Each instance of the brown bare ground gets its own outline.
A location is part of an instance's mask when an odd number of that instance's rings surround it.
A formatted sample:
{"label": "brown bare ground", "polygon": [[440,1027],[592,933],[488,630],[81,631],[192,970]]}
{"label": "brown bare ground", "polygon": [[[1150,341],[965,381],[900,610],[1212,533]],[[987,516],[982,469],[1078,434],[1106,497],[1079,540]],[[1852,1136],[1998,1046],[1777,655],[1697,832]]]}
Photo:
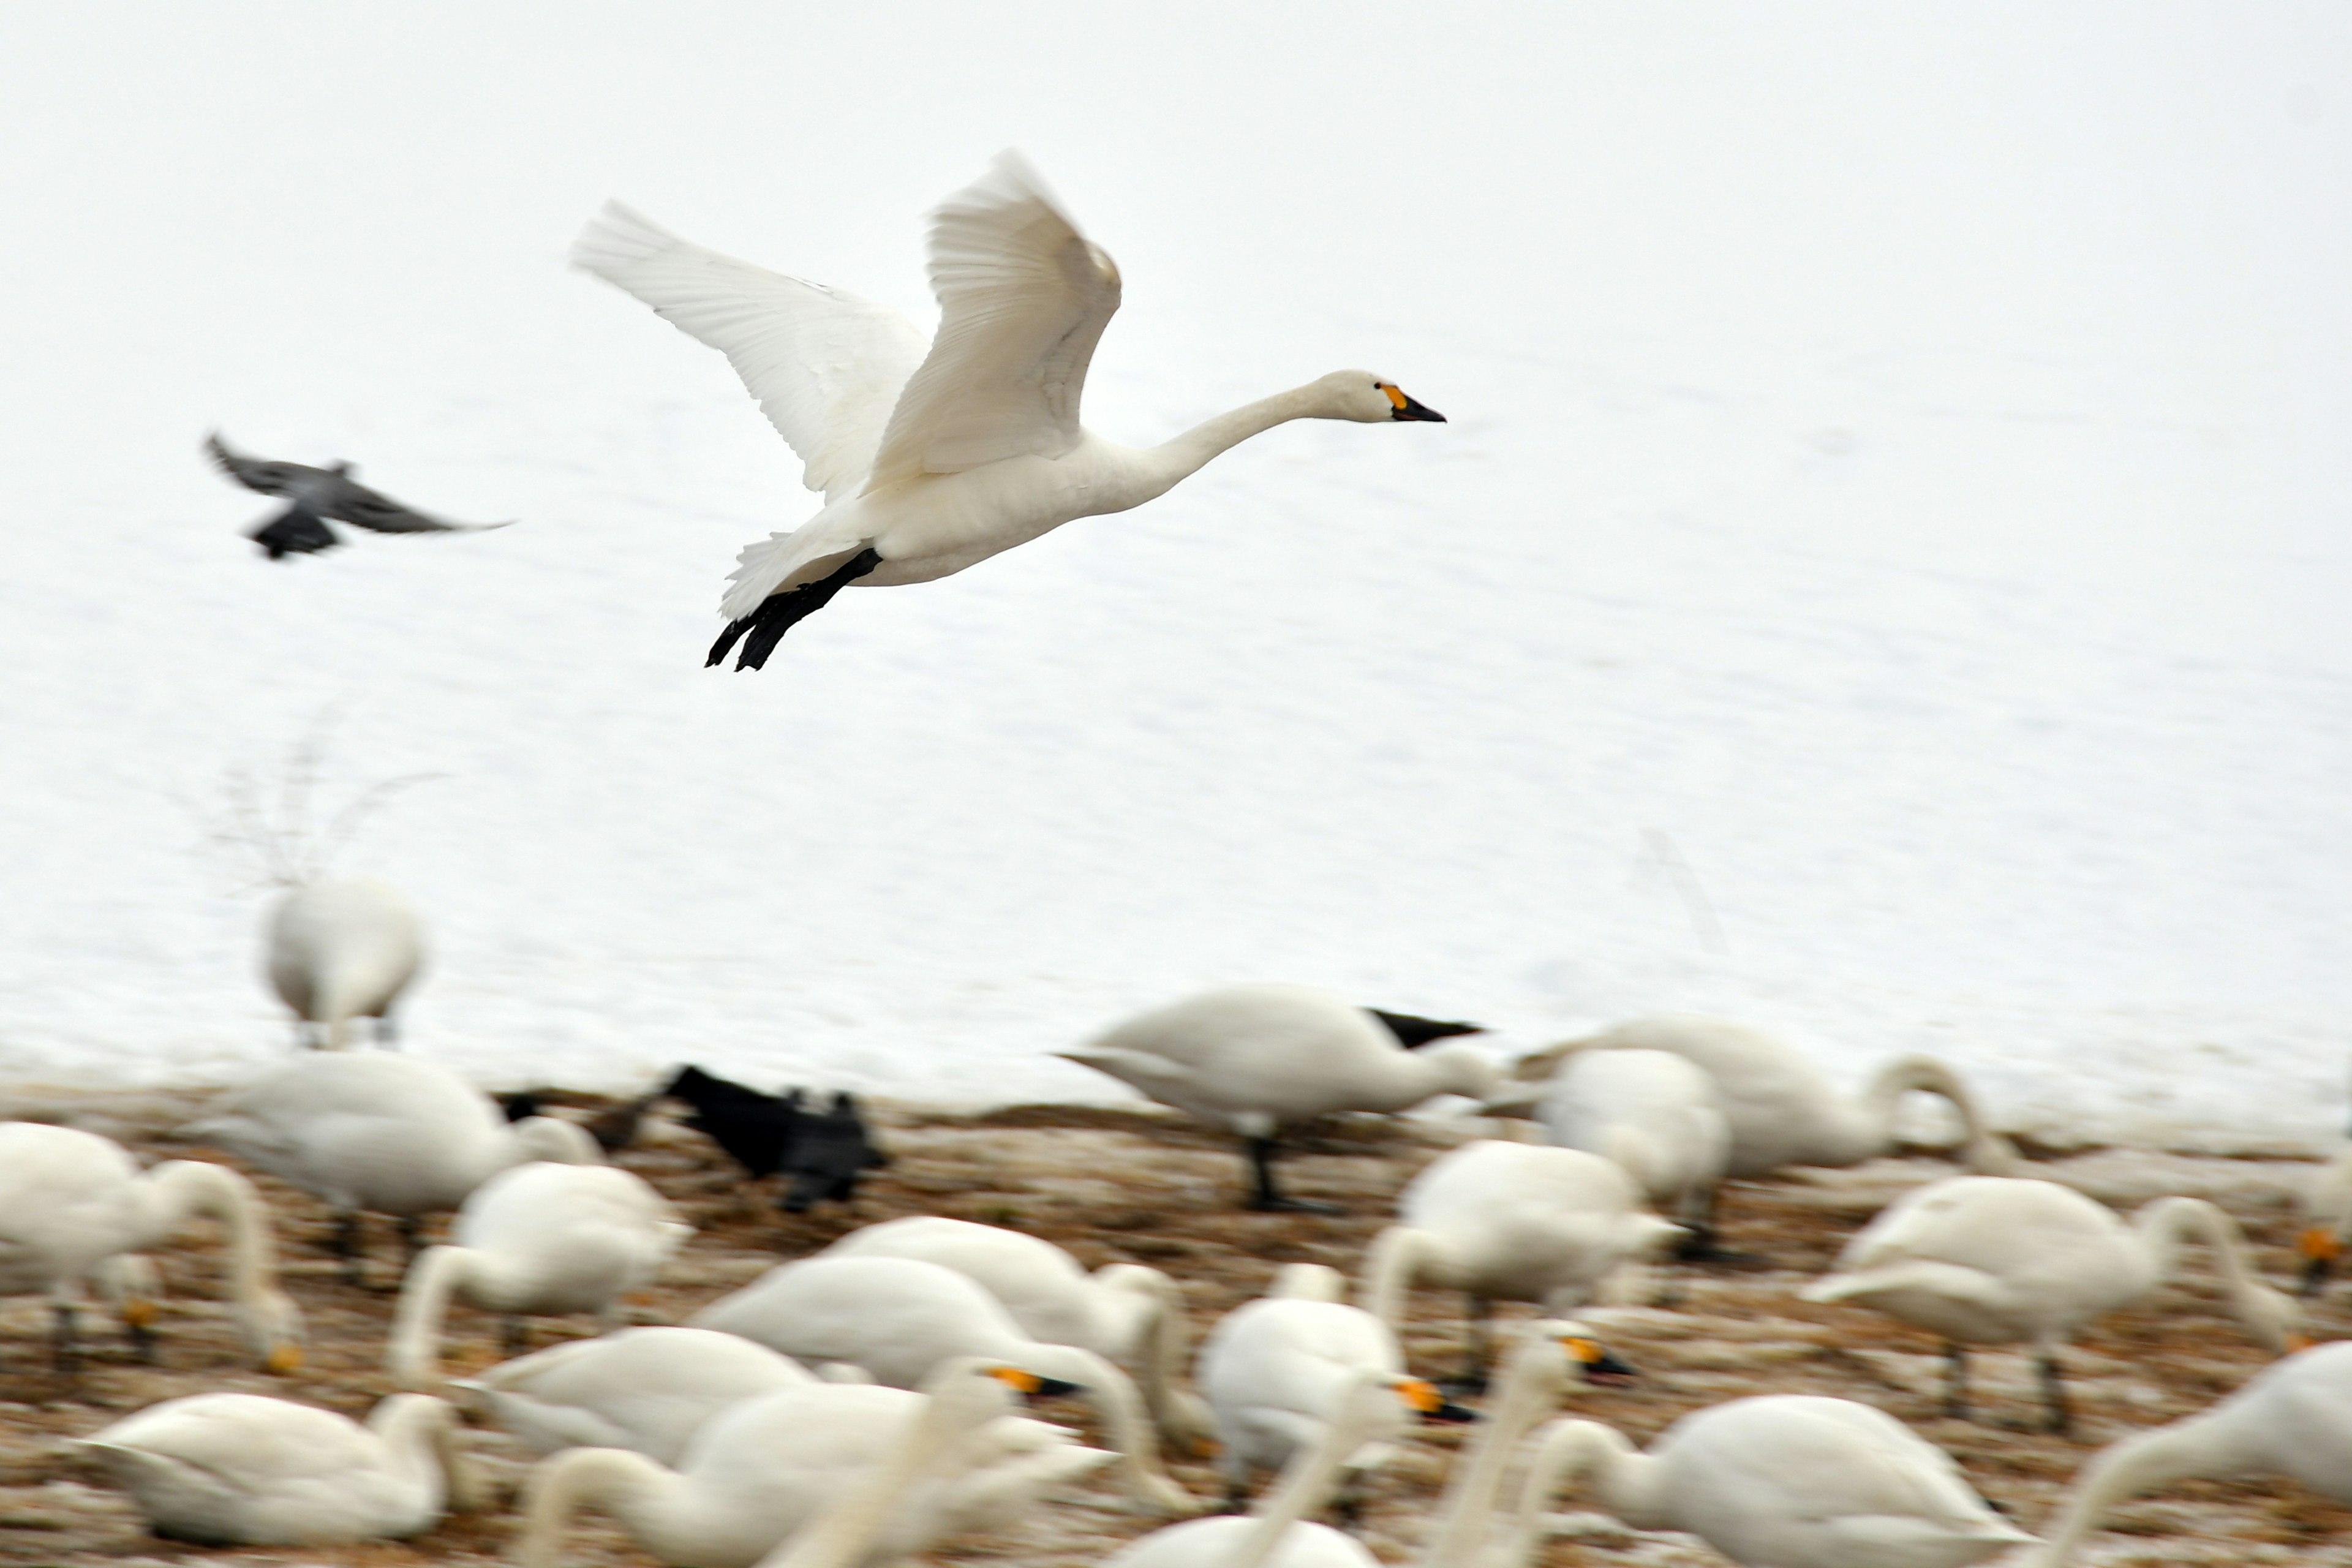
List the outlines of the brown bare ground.
{"label": "brown bare ground", "polygon": [[[787,1217],[695,1135],[660,1122],[621,1160],[675,1200],[699,1232],[637,1314],[642,1321],[677,1321],[780,1260],[810,1253],[854,1226],[911,1213],[943,1214],[1024,1228],[1066,1247],[1090,1267],[1122,1259],[1158,1266],[1182,1283],[1196,1338],[1288,1261],[1353,1267],[1406,1179],[1443,1150],[1496,1124],[1350,1117],[1323,1127],[1288,1167],[1297,1192],[1348,1205],[1342,1219],[1239,1212],[1239,1163],[1227,1141],[1177,1119],[1144,1111],[1040,1105],[967,1116],[886,1105],[877,1112],[897,1163],[874,1177],[854,1209]],[[1726,1196],[1726,1241],[1763,1266],[1679,1274],[1676,1305],[1605,1310],[1606,1338],[1643,1373],[1633,1388],[1584,1390],[1575,1406],[1644,1442],[1684,1413],[1748,1393],[1805,1392],[1850,1397],[1884,1408],[1956,1456],[1983,1493],[2038,1529],[2080,1461],[2113,1436],[2200,1410],[2263,1365],[2198,1270],[2141,1309],[2104,1320],[2067,1359],[2082,1425],[2074,1441],[2013,1428],[2037,1414],[2023,1358],[1996,1352],[1976,1358],[1981,1426],[1938,1415],[1939,1346],[1865,1310],[1801,1304],[1793,1294],[1885,1201],[1948,1169],[1921,1157],[1735,1185]],[[309,1317],[310,1360],[294,1378],[272,1379],[246,1367],[218,1304],[219,1246],[202,1226],[157,1258],[171,1289],[161,1366],[140,1366],[103,1331],[78,1382],[48,1370],[44,1309],[21,1300],[0,1314],[0,1562],[64,1565],[331,1564],[360,1568],[499,1563],[510,1552],[511,1494],[531,1456],[504,1434],[478,1428],[469,1440],[504,1500],[411,1542],[324,1549],[200,1549],[159,1540],[66,1442],[167,1397],[227,1388],[302,1398],[359,1416],[390,1389],[377,1367],[396,1283],[394,1240],[380,1230],[368,1286],[348,1287],[326,1252],[329,1215],[311,1199],[263,1177],[278,1219],[285,1281]],[[2352,1514],[2282,1480],[2182,1485],[2123,1508],[2082,1561],[2115,1564],[2285,1563],[2352,1565]],[[2275,1278],[2289,1272],[2296,1165],[2107,1151],[2035,1167],[2123,1207],[2168,1190],[2210,1195],[2241,1218]],[[944,1563],[1090,1564],[1145,1529],[1103,1484],[1082,1486],[1004,1536],[964,1538],[933,1554]],[[205,1099],[204,1092],[17,1095],[0,1113],[76,1123],[120,1139],[150,1160],[198,1153],[171,1134]],[[1388,1474],[1367,1514],[1366,1542],[1388,1563],[1411,1561],[1460,1430],[1429,1427]],[[1639,1535],[1587,1515],[1543,1557],[1547,1563],[1703,1564],[1723,1561],[1689,1537]],[[1443,1375],[1461,1349],[1459,1300],[1423,1292],[1406,1338],[1414,1368]],[[566,1561],[596,1568],[647,1568],[653,1563],[604,1520],[577,1525]],[[458,1376],[499,1359],[494,1321],[457,1307],[445,1363]],[[1207,1467],[1182,1460],[1173,1473],[1205,1500],[1219,1490]],[[535,1323],[539,1344],[593,1331],[586,1320]],[[2313,1325],[2323,1338],[2347,1331],[2344,1307],[2326,1304]],[[1082,1426],[1075,1405],[1044,1413]]]}

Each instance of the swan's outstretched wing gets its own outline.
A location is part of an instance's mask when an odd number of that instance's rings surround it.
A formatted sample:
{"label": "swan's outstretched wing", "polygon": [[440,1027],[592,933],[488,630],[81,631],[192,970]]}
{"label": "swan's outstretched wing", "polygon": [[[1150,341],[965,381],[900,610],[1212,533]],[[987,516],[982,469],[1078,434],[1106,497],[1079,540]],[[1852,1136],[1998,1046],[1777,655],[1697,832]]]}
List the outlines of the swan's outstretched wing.
{"label": "swan's outstretched wing", "polygon": [[847,293],[761,268],[681,239],[618,203],[609,203],[574,242],[572,262],[633,294],[684,331],[724,353],[771,421],[803,462],[805,485],[832,498],[866,477],[898,394],[923,357],[920,331],[892,310]]}
{"label": "swan's outstretched wing", "polygon": [[934,214],[929,272],[943,316],[928,356],[901,393],[875,460],[867,489],[921,474],[956,472],[1014,456],[1066,454],[1080,439],[1080,398],[1091,355],[1120,298],[1120,276],[1108,256],[1081,235],[1024,159],[1007,151],[980,182],[950,198]]}

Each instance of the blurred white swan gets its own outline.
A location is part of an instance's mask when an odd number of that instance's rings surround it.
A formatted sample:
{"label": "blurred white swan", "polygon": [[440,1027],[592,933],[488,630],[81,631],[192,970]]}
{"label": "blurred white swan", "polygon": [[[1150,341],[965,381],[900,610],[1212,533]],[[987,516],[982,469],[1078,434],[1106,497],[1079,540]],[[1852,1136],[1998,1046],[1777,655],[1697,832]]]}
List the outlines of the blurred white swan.
{"label": "blurred white swan", "polygon": [[1120,301],[1120,276],[1107,253],[1085,238],[1025,161],[1011,152],[933,214],[929,272],[942,316],[930,345],[897,312],[853,295],[765,270],[684,241],[617,204],[610,204],[576,241],[573,263],[632,293],[690,335],[722,352],[803,465],[806,486],[825,495],[824,509],[798,529],[746,548],[721,608],[730,624],[707,661],[717,665],[748,631],[738,668],[759,668],[783,633],[848,584],[886,585],[929,581],[961,570],[1079,517],[1122,511],[1152,500],[1238,442],[1294,418],[1313,417],[1376,422],[1443,420],[1371,372],[1344,371],[1232,411],[1154,448],[1129,449],[1081,427],[1080,395],[1095,345]]}
{"label": "blurred white swan", "polygon": [[480,1394],[497,1424],[543,1455],[573,1447],[625,1448],[672,1467],[701,1426],[732,1405],[781,1389],[806,1385],[817,1381],[790,1358],[738,1335],[695,1328],[640,1327],[570,1342],[499,1363],[450,1385]]}
{"label": "blurred white swan", "polygon": [[268,941],[268,971],[274,991],[294,1014],[303,1043],[314,1047],[341,1048],[348,1043],[352,1019],[373,1016],[379,1045],[394,1040],[394,1007],[425,960],[422,921],[399,890],[376,879],[353,878],[308,883],[290,889],[271,910]]}

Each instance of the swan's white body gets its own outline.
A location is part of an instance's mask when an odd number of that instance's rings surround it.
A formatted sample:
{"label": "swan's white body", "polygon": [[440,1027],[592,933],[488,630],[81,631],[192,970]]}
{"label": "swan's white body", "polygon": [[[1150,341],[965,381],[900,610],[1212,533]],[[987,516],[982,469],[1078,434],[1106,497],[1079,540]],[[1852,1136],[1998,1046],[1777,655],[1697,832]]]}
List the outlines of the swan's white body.
{"label": "swan's white body", "polygon": [[1976,1172],[2000,1174],[2015,1167],[2015,1152],[1989,1127],[1966,1086],[1948,1066],[1924,1055],[1902,1058],[1882,1068],[1860,1100],[1835,1089],[1798,1050],[1772,1036],[1727,1021],[1689,1015],[1665,1015],[1627,1022],[1601,1034],[1524,1058],[1517,1068],[1521,1078],[1548,1079],[1566,1057],[1587,1050],[1631,1048],[1672,1052],[1694,1062],[1713,1078],[1732,1139],[1728,1174],[1757,1176],[1793,1164],[1844,1168],[1889,1151],[1895,1145],[1895,1114],[1903,1092],[1915,1089],[1938,1094],[1954,1105],[1967,1130],[1961,1158]]}
{"label": "swan's white body", "polygon": [[368,1052],[304,1056],[226,1098],[215,1114],[185,1129],[186,1135],[221,1147],[347,1213],[363,1210],[406,1217],[457,1208],[480,1183],[510,1166],[533,1159],[599,1164],[603,1156],[584,1130],[553,1118],[533,1117],[509,1126],[495,1101],[445,1067],[412,1057]]}
{"label": "swan's white body", "polygon": [[306,1044],[337,1049],[347,1044],[351,1021],[362,1016],[377,1018],[380,1039],[393,1037],[393,1008],[423,963],[425,953],[422,921],[397,889],[374,879],[346,879],[309,883],[290,889],[271,910],[268,936],[268,973],[276,993],[295,1016]]}
{"label": "swan's white body", "polygon": [[2032,1568],[2059,1568],[2109,1510],[2124,1499],[2185,1479],[2222,1479],[2265,1474],[2285,1475],[2337,1501],[2352,1505],[2352,1342],[2340,1342],[2301,1352],[2265,1369],[2236,1393],[2200,1414],[2118,1440],[2084,1465],[2048,1535],[2046,1553],[2033,1559]]}
{"label": "swan's white body", "polygon": [[1127,1263],[1108,1265],[1090,1275],[1066,1251],[1039,1237],[1004,1228],[941,1216],[912,1215],[865,1227],[835,1240],[826,1255],[911,1258],[941,1265],[970,1277],[996,1298],[1024,1332],[1042,1342],[1082,1347],[1119,1364],[1133,1375],[1165,1440],[1183,1448],[1208,1437],[1212,1420],[1198,1398],[1181,1387],[1188,1345],[1182,1298],[1173,1280],[1158,1269]]}
{"label": "swan's white body", "polygon": [[499,1363],[454,1385],[477,1391],[485,1398],[498,1425],[544,1455],[574,1447],[625,1448],[674,1467],[695,1433],[718,1413],[740,1401],[817,1381],[790,1358],[738,1335],[692,1328],[641,1327],[572,1342]]}
{"label": "swan's white body", "polygon": [[[230,1282],[236,1324],[248,1348],[271,1371],[289,1371],[299,1363],[302,1328],[299,1310],[275,1284],[273,1239],[267,1205],[246,1179],[224,1166],[194,1161],[172,1161],[143,1172],[121,1146],[91,1132],[39,1123],[0,1122],[0,1296],[43,1294],[58,1315],[61,1344],[71,1344],[73,1310],[109,1266],[163,1243],[194,1214],[219,1218],[228,1231]],[[154,1312],[153,1302],[136,1297],[120,1303],[127,1322],[142,1327]]]}
{"label": "swan's white body", "polygon": [[821,1255],[782,1265],[695,1315],[693,1326],[740,1334],[810,1365],[836,1361],[866,1369],[885,1386],[916,1387],[941,1363],[961,1358],[982,1358],[1079,1385],[1104,1420],[1129,1495],[1145,1510],[1178,1516],[1196,1511],[1192,1499],[1166,1476],[1135,1384],[1106,1358],[1079,1347],[1042,1342],[1021,1329],[996,1298],[968,1276],[936,1263],[903,1258]]}
{"label": "swan's white body", "polygon": [[1482,1139],[1462,1146],[1432,1162],[1407,1185],[1399,1200],[1400,1223],[1380,1233],[1366,1254],[1360,1297],[1366,1309],[1392,1330],[1402,1320],[1408,1290],[1418,1281],[1461,1290],[1474,1299],[1474,1315],[1483,1315],[1483,1303],[1496,1300],[1537,1302],[1551,1316],[1562,1316],[1590,1301],[1603,1280],[1623,1265],[1644,1259],[1682,1228],[1646,1211],[1639,1186],[1625,1170],[1606,1157],[1579,1150]]}
{"label": "swan's white body", "polygon": [[806,485],[825,494],[825,507],[802,527],[745,549],[721,612],[732,623],[755,615],[768,596],[818,582],[866,550],[881,558],[858,582],[873,586],[927,581],[956,572],[1076,518],[1126,510],[1156,497],[1239,441],[1295,417],[1375,421],[1438,418],[1370,373],[1342,372],[1223,416],[1157,447],[1137,451],[1095,437],[1080,426],[1080,398],[1093,350],[1120,300],[1120,277],[1109,256],[1084,237],[1023,159],[1009,153],[934,214],[929,273],[942,319],[927,352],[921,334],[895,311],[844,292],[767,271],[683,241],[615,203],[581,235],[573,262],[630,292],[692,336],[724,353],[805,468]]}
{"label": "swan's white body", "polygon": [[2301,1322],[2293,1300],[2256,1279],[2236,1223],[2209,1202],[2178,1195],[2144,1205],[2128,1226],[2112,1211],[2070,1187],[2033,1179],[1964,1175],[1918,1188],[1890,1205],[1843,1247],[1834,1271],[1802,1290],[1809,1301],[1853,1301],[1941,1335],[1957,1346],[2030,1342],[2038,1353],[2054,1425],[2067,1421],[2058,1383],[2056,1351],[2091,1320],[2147,1296],[2174,1274],[2183,1242],[2202,1239],[2215,1255],[2230,1308],[2252,1338],[2275,1353],[2286,1351]]}
{"label": "swan's white body", "polygon": [[618,1328],[622,1296],[650,1281],[691,1232],[668,1203],[639,1176],[616,1167],[531,1162],[501,1172],[470,1194],[455,1217],[450,1244],[425,1248],[410,1266],[387,1344],[385,1368],[400,1387],[423,1391],[437,1384],[437,1346],[448,1301],[454,1295],[488,1310],[513,1315],[598,1314],[605,1330]]}
{"label": "swan's white body", "polygon": [[1612,1427],[1585,1420],[1557,1421],[1538,1434],[1518,1509],[1523,1542],[1536,1534],[1542,1503],[1560,1482],[1582,1483],[1599,1505],[1634,1529],[1687,1531],[1748,1568],[1964,1568],[2032,1538],[2002,1520],[1977,1496],[1950,1458],[1881,1411],[1851,1401],[1811,1395],[1770,1395],[1732,1401],[1684,1416],[1642,1453]]}
{"label": "swan's white body", "polygon": [[1689,1058],[1672,1052],[1627,1047],[1570,1054],[1544,1086],[1536,1114],[1550,1144],[1606,1156],[1622,1167],[1661,1210],[1687,1224],[1703,1223],[1729,1165],[1732,1136],[1713,1077]]}
{"label": "swan's white body", "polygon": [[2352,1149],[2339,1154],[2315,1174],[2304,1200],[2305,1227],[2298,1238],[2298,1249],[2305,1262],[2305,1294],[2316,1294],[2338,1263],[2347,1247],[2352,1245]]}
{"label": "swan's white body", "polygon": [[433,1528],[446,1509],[476,1506],[472,1485],[456,1449],[456,1413],[439,1400],[417,1394],[395,1394],[378,1405],[364,1426],[331,1411],[257,1395],[220,1392],[166,1401],[105,1428],[85,1443],[144,1513],[158,1534],[208,1544],[314,1545],[413,1536]]}
{"label": "swan's white body", "polygon": [[[898,1388],[810,1383],[737,1402],[710,1418],[688,1444],[672,1470],[636,1452],[592,1447],[571,1448],[541,1465],[529,1482],[521,1568],[554,1568],[567,1519],[581,1506],[593,1504],[614,1515],[648,1552],[680,1568],[749,1568],[897,1453],[929,1396]],[[862,1561],[873,1568],[963,1531],[995,1528],[1013,1519],[1047,1487],[1087,1471],[1111,1456],[1074,1443],[1068,1431],[998,1409],[971,1424],[956,1470],[896,1497],[887,1524]]]}

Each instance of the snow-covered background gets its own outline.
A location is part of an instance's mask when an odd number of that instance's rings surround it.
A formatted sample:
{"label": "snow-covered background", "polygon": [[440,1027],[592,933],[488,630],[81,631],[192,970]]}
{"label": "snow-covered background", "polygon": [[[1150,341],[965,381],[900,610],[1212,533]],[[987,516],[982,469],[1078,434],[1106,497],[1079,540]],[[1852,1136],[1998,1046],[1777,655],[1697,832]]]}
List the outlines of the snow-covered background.
{"label": "snow-covered background", "polygon": [[[410,1010],[410,1045],[494,1079],[622,1087],[676,1059],[937,1100],[1119,1096],[1046,1053],[1132,1010],[1225,980],[1281,977],[1495,1026],[1507,1048],[1639,1009],[1700,1005],[1790,1031],[1850,1079],[1900,1048],[1963,1061],[2011,1124],[2096,1134],[2292,1146],[2337,1132],[2352,1028],[2352,15],[2332,5],[954,5],[211,3],[0,9],[0,446],[7,456],[0,615],[0,1074],[16,1080],[218,1079],[279,1058],[289,1035],[257,975],[260,900],[204,847],[193,814],[234,767],[268,772],[331,709],[335,793],[427,771],[342,862],[401,882],[430,916],[438,954]],[[927,324],[922,215],[1008,144],[1028,152],[1128,279],[1086,400],[1091,426],[1138,443],[1337,366],[1373,368],[1451,416],[1445,426],[1293,426],[1257,439],[1143,511],[1083,522],[940,584],[844,595],[753,677],[700,668],[737,548],[813,510],[793,462],[716,357],[562,260],[572,233],[610,195],[711,246],[898,303]],[[268,456],[352,459],[392,495],[450,516],[526,521],[479,539],[362,539],[331,556],[269,566],[237,535],[268,504],[222,483],[195,450],[212,427]]]}

